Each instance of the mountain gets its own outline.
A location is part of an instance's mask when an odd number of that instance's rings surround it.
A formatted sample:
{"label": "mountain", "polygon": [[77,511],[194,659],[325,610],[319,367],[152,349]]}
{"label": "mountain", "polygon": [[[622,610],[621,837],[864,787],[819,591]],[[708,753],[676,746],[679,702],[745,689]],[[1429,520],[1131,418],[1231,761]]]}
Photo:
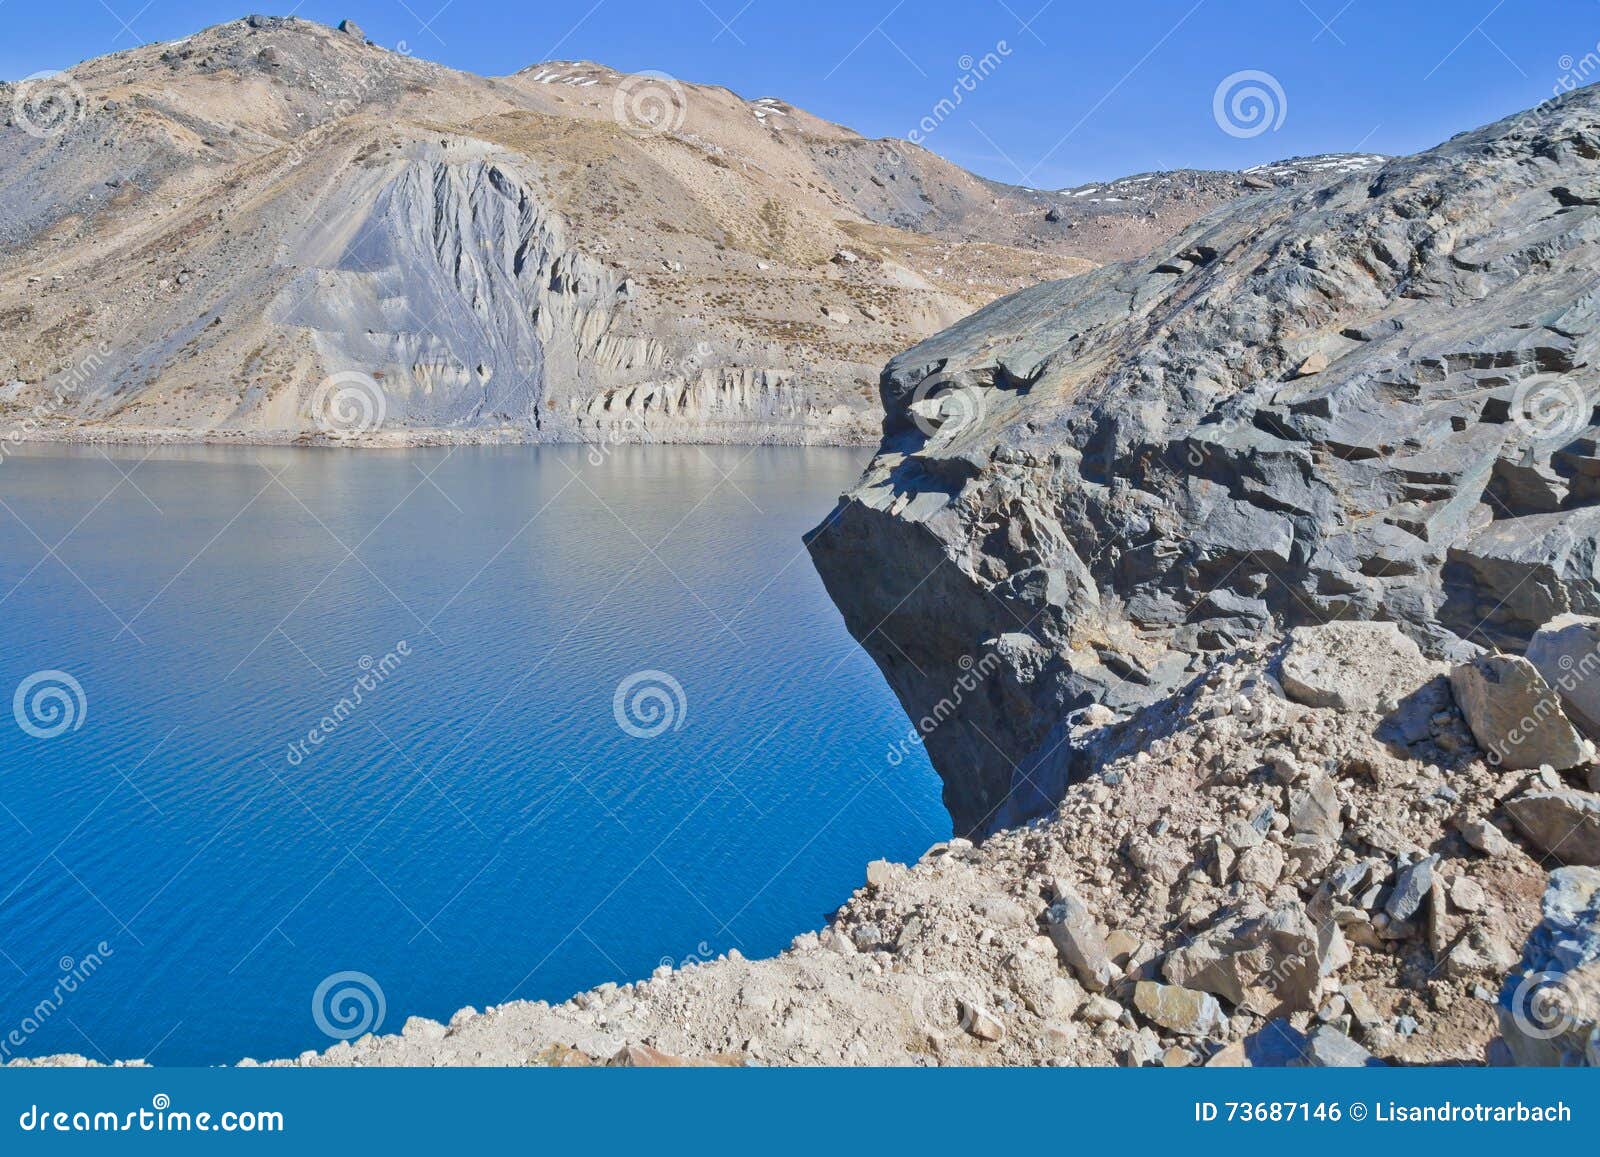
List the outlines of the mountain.
{"label": "mountain", "polygon": [[120,52],[0,92],[12,115],[0,140],[0,311],[8,338],[0,366],[0,413],[23,437],[383,442],[447,439],[855,442],[876,436],[875,370],[890,355],[1016,287],[1086,271],[1106,256],[1142,248],[1210,207],[1273,182],[1239,174],[1176,174],[1146,180],[1140,197],[1045,193],[988,182],[904,141],[868,140],[783,102],[580,62],[544,62],[507,77],[478,78],[375,46],[354,29],[255,15],[178,41]]}
{"label": "mountain", "polygon": [[[1600,614],[1600,386],[1600,89],[1590,87],[1422,153],[1327,183],[1279,190],[1221,208],[1150,255],[1006,296],[891,360],[880,381],[887,433],[864,477],[809,543],[830,593],[913,719],[941,720],[925,739],[959,831],[981,834],[1043,812],[1100,757],[1071,740],[1086,710],[1121,718],[1178,691],[1227,649],[1299,626],[1346,619],[1393,622],[1432,659],[1460,661],[1494,648],[1517,654],[1547,621],[1563,613]],[[992,672],[980,691],[951,698],[977,663]]]}

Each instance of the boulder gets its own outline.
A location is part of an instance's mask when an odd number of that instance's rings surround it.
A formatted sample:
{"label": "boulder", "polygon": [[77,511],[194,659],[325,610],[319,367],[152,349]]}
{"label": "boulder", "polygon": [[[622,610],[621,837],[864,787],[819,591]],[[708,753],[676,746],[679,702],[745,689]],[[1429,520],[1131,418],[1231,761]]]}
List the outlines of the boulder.
{"label": "boulder", "polygon": [[1568,614],[1553,619],[1536,632],[1530,640],[1525,654],[1544,679],[1556,692],[1569,719],[1590,739],[1600,740],[1600,617]]}
{"label": "boulder", "polygon": [[1366,1049],[1332,1025],[1322,1024],[1309,1033],[1301,1064],[1311,1067],[1359,1067],[1378,1066],[1384,1064]]}
{"label": "boulder", "polygon": [[1472,733],[1492,764],[1510,769],[1534,769],[1546,763],[1563,771],[1591,760],[1593,748],[1582,740],[1563,712],[1559,698],[1529,660],[1520,656],[1496,654],[1483,656],[1453,668],[1449,679],[1456,701]]}
{"label": "boulder", "polygon": [[1507,801],[1503,806],[1517,827],[1541,853],[1569,865],[1600,866],[1600,795],[1583,791],[1558,789],[1529,792]]}
{"label": "boulder", "polygon": [[1256,917],[1232,916],[1200,934],[1195,941],[1168,954],[1161,971],[1169,983],[1216,994],[1239,1008],[1267,1017],[1315,1009],[1324,965],[1343,958],[1345,948],[1337,926],[1327,921],[1321,931],[1299,904],[1288,904]]}
{"label": "boulder", "polygon": [[1285,693],[1292,699],[1308,706],[1346,711],[1385,712],[1395,710],[1400,700],[1445,670],[1442,665],[1425,659],[1416,643],[1389,622],[1343,621],[1292,629],[1282,657],[1280,677]]}
{"label": "boulder", "polygon": [[338,31],[358,40],[365,42],[366,35],[360,26],[354,21],[347,19],[342,19],[337,27]]}
{"label": "boulder", "polygon": [[1600,870],[1590,867],[1568,867],[1552,872],[1542,903],[1543,918],[1528,936],[1520,965],[1507,979],[1499,997],[1499,1022],[1509,1057],[1517,1065],[1600,1067]]}
{"label": "boulder", "polygon": [[1226,1029],[1228,1021],[1215,997],[1209,993],[1142,979],[1134,987],[1134,1006],[1146,1018],[1171,1031],[1190,1036],[1206,1036],[1219,1034]]}
{"label": "boulder", "polygon": [[1087,990],[1094,993],[1103,992],[1118,973],[1106,946],[1104,934],[1084,903],[1068,885],[1057,883],[1056,900],[1045,913],[1046,928],[1063,962],[1072,968]]}

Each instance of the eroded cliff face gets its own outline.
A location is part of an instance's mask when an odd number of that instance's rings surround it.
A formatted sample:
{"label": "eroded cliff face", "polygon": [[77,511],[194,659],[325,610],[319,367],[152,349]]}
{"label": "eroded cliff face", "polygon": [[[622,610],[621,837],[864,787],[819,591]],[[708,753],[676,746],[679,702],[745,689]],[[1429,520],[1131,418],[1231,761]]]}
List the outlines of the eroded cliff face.
{"label": "eroded cliff face", "polygon": [[1008,296],[890,361],[881,378],[885,438],[861,482],[807,541],[831,595],[924,734],[958,830],[980,834],[1045,810],[1085,759],[1069,739],[1077,711],[1127,711],[1181,686],[1208,653],[1300,623],[1352,618],[1394,621],[1434,658],[1463,656],[1487,645],[1517,650],[1552,613],[1600,609],[1600,428],[1595,422],[1600,304],[1600,91],[1590,88],[1377,170],[1309,189],[1274,192],[1218,210],[1154,255]]}

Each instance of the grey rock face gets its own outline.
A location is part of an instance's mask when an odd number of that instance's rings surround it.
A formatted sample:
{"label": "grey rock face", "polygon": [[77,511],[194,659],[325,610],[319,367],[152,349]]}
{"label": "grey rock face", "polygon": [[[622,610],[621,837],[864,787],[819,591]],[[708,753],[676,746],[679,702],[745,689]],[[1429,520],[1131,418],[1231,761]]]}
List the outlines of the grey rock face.
{"label": "grey rock face", "polygon": [[1502,1033],[1512,1060],[1519,1065],[1600,1067],[1600,871],[1590,867],[1568,867],[1553,872],[1543,899],[1543,919],[1529,935],[1520,967],[1508,976],[1499,999],[1499,1015]]}
{"label": "grey rock face", "polygon": [[1564,714],[1558,694],[1543,680],[1535,666],[1524,657],[1498,654],[1482,656],[1453,669],[1450,682],[1457,703],[1476,739],[1492,763],[1511,769],[1531,769],[1547,764],[1559,769],[1569,769],[1589,760],[1589,750]]}
{"label": "grey rock face", "polygon": [[1197,654],[1265,633],[1345,619],[1393,621],[1431,659],[1459,662],[1490,646],[1517,652],[1555,614],[1600,612],[1600,439],[1592,365],[1600,351],[1600,208],[1558,195],[1600,176],[1600,92],[1592,87],[1367,173],[1239,201],[1204,218],[1154,256],[1014,293],[891,360],[879,383],[887,415],[879,454],[809,546],[833,598],[914,719],[947,696],[966,662],[994,653],[1000,669],[926,740],[959,830],[980,833],[1048,808],[1053,792],[1090,762],[1074,745],[1069,715],[1093,702],[1126,709],[1183,685]]}

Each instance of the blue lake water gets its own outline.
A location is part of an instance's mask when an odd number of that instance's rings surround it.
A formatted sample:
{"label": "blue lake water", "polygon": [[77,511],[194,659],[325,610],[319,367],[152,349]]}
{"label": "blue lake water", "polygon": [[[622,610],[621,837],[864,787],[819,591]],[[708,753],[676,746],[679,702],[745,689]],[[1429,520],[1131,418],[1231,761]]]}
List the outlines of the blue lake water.
{"label": "blue lake water", "polygon": [[0,472],[0,1058],[66,1052],[199,1065],[324,1048],[371,1007],[313,1011],[318,986],[336,973],[361,973],[383,997],[382,1029],[511,999],[550,999],[712,952],[774,953],[845,900],[871,858],[911,859],[950,830],[921,750],[892,767],[885,755],[909,725],[870,661],[847,635],[799,543],[861,467],[860,451],[774,448],[457,448],[390,452],[260,448],[39,448],[8,452]]}

